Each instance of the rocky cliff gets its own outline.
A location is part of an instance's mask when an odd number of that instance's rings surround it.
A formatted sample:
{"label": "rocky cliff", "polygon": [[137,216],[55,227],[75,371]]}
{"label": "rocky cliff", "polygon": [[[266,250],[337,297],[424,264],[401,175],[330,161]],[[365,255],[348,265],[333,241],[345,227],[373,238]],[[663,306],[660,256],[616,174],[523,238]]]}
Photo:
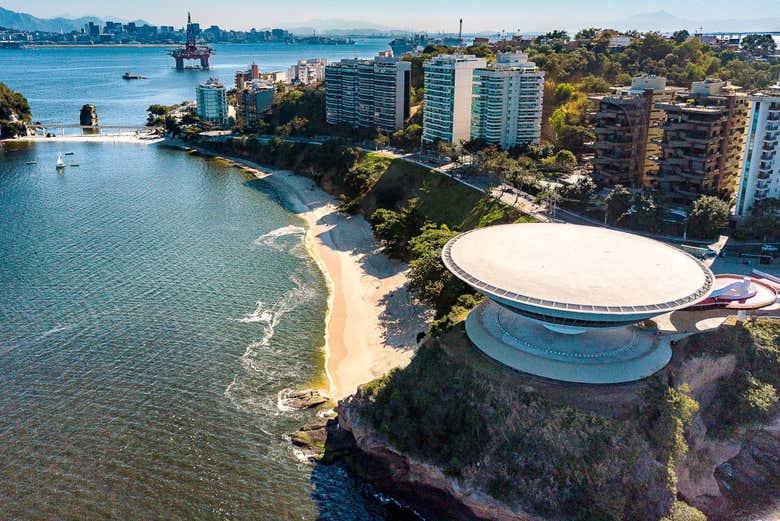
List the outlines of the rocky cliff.
{"label": "rocky cliff", "polygon": [[[435,341],[429,341],[409,367],[370,384],[338,405],[338,429],[354,436],[355,448],[345,460],[358,477],[430,519],[540,520],[700,520],[714,520],[753,519],[750,513],[771,510],[780,496],[780,419],[771,391],[756,402],[756,392],[744,393],[740,383],[748,372],[750,390],[767,390],[776,368],[780,372],[780,323],[764,321],[762,327],[728,325],[713,333],[678,343],[672,363],[657,378],[621,386],[591,387],[552,382],[512,372],[476,353],[457,328]],[[763,387],[753,385],[763,378]]]}
{"label": "rocky cliff", "polygon": [[31,114],[29,105],[26,99],[21,93],[15,92],[10,89],[0,81],[0,138],[10,138],[28,134],[28,129],[27,125],[31,122]]}

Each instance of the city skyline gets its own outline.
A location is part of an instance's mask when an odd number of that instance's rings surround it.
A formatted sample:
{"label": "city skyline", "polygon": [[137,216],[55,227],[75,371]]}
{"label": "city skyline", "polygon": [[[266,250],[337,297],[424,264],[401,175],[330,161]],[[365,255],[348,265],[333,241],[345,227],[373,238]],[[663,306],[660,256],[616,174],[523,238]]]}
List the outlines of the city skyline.
{"label": "city skyline", "polygon": [[[463,18],[465,32],[503,31],[543,31],[559,28],[571,30],[591,26],[606,26],[638,22],[657,24],[659,29],[665,23],[687,25],[689,29],[712,26],[709,30],[721,30],[719,25],[729,21],[750,21],[754,18],[740,5],[722,0],[707,2],[698,1],[681,4],[669,0],[627,4],[612,0],[600,2],[565,0],[550,4],[526,1],[517,3],[506,0],[495,0],[490,11],[461,0],[448,2],[434,1],[423,5],[407,0],[396,2],[392,11],[380,10],[373,5],[336,0],[324,2],[301,0],[294,12],[284,5],[259,3],[247,5],[237,0],[225,0],[216,11],[212,3],[202,0],[168,2],[163,5],[149,0],[115,3],[109,6],[95,0],[72,0],[63,10],[63,3],[52,0],[37,0],[33,3],[23,0],[5,0],[0,7],[30,14],[42,18],[95,16],[103,18],[142,19],[154,24],[182,25],[185,11],[191,11],[194,18],[206,26],[217,25],[227,28],[242,29],[278,26],[282,27],[313,26],[321,29],[372,26],[402,30],[422,30],[434,32],[457,32],[457,19]],[[769,0],[754,0],[751,12],[761,12],[764,19],[780,16],[780,6]],[[410,20],[409,14],[412,10],[417,14]]]}

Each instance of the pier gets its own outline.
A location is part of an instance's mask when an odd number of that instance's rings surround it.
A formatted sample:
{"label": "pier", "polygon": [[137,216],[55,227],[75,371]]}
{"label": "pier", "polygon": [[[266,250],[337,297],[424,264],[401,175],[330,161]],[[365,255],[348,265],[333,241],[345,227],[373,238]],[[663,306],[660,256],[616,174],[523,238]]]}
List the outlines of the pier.
{"label": "pier", "polygon": [[[33,126],[36,136],[46,137],[49,134],[59,137],[65,137],[77,135],[86,137],[91,136],[102,136],[106,137],[115,136],[125,136],[129,134],[147,134],[153,132],[152,128],[144,126],[106,125],[92,126],[76,125],[54,124],[45,124],[41,123]],[[65,132],[69,130],[72,131],[78,129],[79,134]]]}

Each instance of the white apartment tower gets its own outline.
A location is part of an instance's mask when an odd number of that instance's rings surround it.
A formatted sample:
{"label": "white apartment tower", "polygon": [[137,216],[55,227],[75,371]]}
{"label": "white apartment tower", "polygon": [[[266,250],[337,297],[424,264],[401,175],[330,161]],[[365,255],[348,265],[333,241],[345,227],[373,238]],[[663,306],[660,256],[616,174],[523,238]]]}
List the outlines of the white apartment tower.
{"label": "white apartment tower", "polygon": [[780,137],[780,81],[765,92],[758,93],[749,97],[753,105],[749,121],[746,149],[743,162],[736,203],[736,216],[739,221],[750,216],[752,208],[761,200],[780,197],[780,160],[778,160],[778,141]]}
{"label": "white apartment tower", "polygon": [[459,145],[463,141],[471,140],[473,78],[475,69],[486,68],[486,60],[472,55],[439,55],[424,64],[425,89],[424,96],[423,131],[423,143],[432,143],[439,140]]}
{"label": "white apartment tower", "polygon": [[470,133],[471,139],[481,139],[488,143],[497,145],[505,149],[524,144],[539,143],[541,134],[544,81],[544,71],[539,70],[533,62],[529,62],[526,53],[499,53],[494,67],[476,69],[473,74],[473,92]]}
{"label": "white apartment tower", "polygon": [[293,84],[297,83],[306,85],[318,83],[325,78],[325,68],[328,62],[325,58],[315,58],[313,59],[299,60],[289,68],[286,79]]}
{"label": "white apartment tower", "polygon": [[385,55],[380,55],[372,60],[358,59],[344,59],[337,63],[332,63],[326,67],[326,119],[329,124],[346,124],[354,127],[377,128],[389,132],[401,129],[410,112],[410,83],[411,63]]}

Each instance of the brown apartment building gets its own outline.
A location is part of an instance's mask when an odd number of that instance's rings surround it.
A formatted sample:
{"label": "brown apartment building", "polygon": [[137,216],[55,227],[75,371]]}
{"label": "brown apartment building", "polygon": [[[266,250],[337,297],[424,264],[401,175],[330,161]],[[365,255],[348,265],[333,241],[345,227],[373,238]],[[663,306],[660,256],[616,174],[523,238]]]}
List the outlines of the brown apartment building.
{"label": "brown apartment building", "polygon": [[680,92],[673,103],[660,103],[657,107],[666,113],[662,146],[662,158],[658,178],[660,189],[678,203],[689,203],[703,195],[721,194],[731,196],[736,192],[742,161],[749,108],[748,97],[729,84],[718,79],[708,79],[692,84],[691,90]]}
{"label": "brown apartment building", "polygon": [[598,108],[593,117],[597,139],[594,145],[594,165],[593,178],[596,183],[603,186],[611,186],[617,184],[638,188],[655,186],[659,167],[658,163],[661,153],[660,143],[663,135],[664,112],[657,105],[673,101],[677,89],[666,86],[666,78],[652,75],[643,75],[632,80],[631,86],[618,88],[613,94],[590,98],[598,103]]}

